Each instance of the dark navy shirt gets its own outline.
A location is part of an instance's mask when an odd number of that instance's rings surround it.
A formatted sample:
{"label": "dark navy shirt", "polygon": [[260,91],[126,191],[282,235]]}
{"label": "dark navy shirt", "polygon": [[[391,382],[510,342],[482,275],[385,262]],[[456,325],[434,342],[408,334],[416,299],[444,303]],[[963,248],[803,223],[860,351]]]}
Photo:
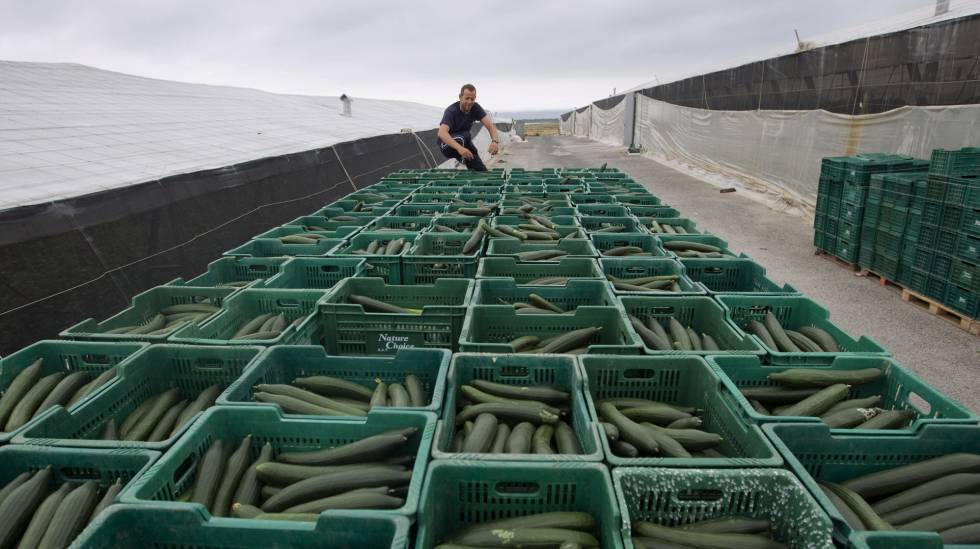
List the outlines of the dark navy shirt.
{"label": "dark navy shirt", "polygon": [[449,126],[449,133],[454,134],[462,132],[469,132],[473,123],[480,120],[486,116],[486,112],[478,103],[474,103],[472,107],[468,113],[462,112],[458,102],[456,102],[445,109],[440,125],[444,124]]}

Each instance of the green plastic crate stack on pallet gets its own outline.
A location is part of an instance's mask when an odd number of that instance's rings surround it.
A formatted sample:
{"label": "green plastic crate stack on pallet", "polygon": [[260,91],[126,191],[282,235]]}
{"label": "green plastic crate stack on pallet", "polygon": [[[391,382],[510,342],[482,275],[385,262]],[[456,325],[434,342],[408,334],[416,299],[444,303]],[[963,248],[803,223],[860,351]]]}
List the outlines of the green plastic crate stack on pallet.
{"label": "green plastic crate stack on pallet", "polygon": [[[922,218],[920,199],[924,196],[927,179],[926,172],[876,174],[872,176],[867,198],[865,216],[863,221],[859,265],[882,275],[889,279],[901,282],[910,278],[915,259]],[[929,263],[925,262],[922,267],[928,272]]]}
{"label": "green plastic crate stack on pallet", "polygon": [[[980,318],[980,148],[974,147],[955,151],[935,150],[932,154],[922,228],[924,238],[928,238],[928,234],[935,233],[935,242],[931,245],[936,251],[931,274],[935,276],[947,276],[946,294],[941,298],[930,295],[956,310],[975,318]],[[941,212],[937,223],[933,224],[935,217],[929,215],[938,207]]]}

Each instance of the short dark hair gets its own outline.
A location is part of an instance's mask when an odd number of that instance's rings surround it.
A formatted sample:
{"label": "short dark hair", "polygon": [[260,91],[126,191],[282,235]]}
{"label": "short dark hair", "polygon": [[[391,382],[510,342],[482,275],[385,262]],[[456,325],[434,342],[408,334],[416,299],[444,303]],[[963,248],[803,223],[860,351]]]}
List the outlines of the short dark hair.
{"label": "short dark hair", "polygon": [[476,89],[474,85],[469,83],[465,83],[461,88],[460,91],[460,95],[461,95],[466,91],[471,91],[476,94]]}

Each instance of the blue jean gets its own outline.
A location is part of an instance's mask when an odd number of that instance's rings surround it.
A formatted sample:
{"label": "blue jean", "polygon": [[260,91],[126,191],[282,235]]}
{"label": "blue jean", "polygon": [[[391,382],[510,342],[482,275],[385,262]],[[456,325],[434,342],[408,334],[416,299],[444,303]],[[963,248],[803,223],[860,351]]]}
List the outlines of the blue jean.
{"label": "blue jean", "polygon": [[[473,153],[473,160],[463,160],[468,169],[472,171],[487,171],[487,168],[480,157],[477,149],[468,133],[459,133],[451,134],[451,137]],[[440,149],[445,157],[458,160],[462,158],[460,153],[455,149],[444,143],[440,142]]]}

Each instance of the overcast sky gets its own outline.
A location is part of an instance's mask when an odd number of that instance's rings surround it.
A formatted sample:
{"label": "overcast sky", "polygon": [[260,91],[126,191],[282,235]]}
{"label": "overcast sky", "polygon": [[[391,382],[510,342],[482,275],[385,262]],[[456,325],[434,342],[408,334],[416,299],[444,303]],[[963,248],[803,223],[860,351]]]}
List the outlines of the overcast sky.
{"label": "overcast sky", "polygon": [[80,63],[143,76],[193,82],[253,87],[274,92],[402,99],[443,106],[455,100],[460,84],[469,80],[478,86],[478,100],[488,109],[502,111],[573,108],[656,77],[662,82],[793,50],[795,28],[805,39],[935,3],[931,0],[723,0],[570,2],[553,0],[478,2],[426,1],[249,1],[237,0],[91,1],[0,0],[0,59]]}

